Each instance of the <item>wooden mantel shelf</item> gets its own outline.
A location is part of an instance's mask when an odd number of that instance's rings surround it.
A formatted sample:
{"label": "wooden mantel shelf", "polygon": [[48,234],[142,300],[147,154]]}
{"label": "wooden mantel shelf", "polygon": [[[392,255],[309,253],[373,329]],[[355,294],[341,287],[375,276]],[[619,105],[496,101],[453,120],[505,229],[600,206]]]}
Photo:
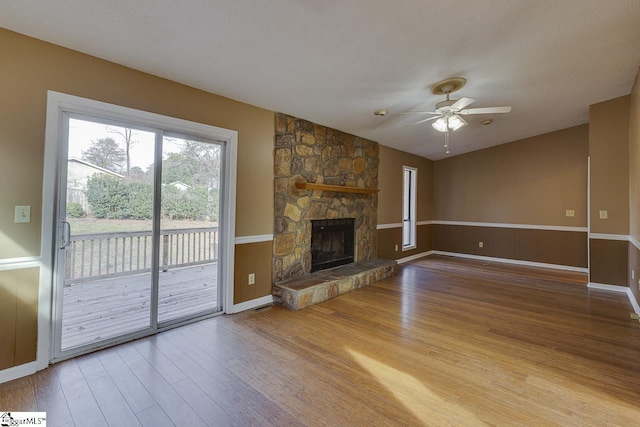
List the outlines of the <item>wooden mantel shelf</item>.
{"label": "wooden mantel shelf", "polygon": [[332,185],[321,184],[301,182],[297,182],[295,185],[297,189],[306,190],[317,190],[337,192],[351,193],[372,194],[379,192],[379,189],[371,189],[348,186]]}

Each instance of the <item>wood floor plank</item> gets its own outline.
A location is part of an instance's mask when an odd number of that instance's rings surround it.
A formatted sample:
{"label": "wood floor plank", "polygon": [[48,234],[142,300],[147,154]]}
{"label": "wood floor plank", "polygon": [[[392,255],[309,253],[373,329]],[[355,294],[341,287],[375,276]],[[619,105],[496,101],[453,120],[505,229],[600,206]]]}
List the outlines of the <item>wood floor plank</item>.
{"label": "wood floor plank", "polygon": [[[126,403],[142,426],[201,425],[244,425],[375,426],[416,425],[491,426],[537,425],[632,426],[640,417],[640,323],[629,318],[632,309],[626,295],[587,288],[584,274],[433,256],[402,265],[398,275],[294,313],[278,306],[266,309],[216,317],[95,353],[14,382],[0,384],[0,405],[11,399],[17,410],[33,407],[56,414],[57,425],[87,425],[78,421],[78,415],[114,412],[114,407]],[[110,378],[100,389],[93,383]],[[59,411],[50,408],[61,404]]]}
{"label": "wood floor plank", "polygon": [[13,408],[28,408],[19,410],[24,411],[36,411],[37,405],[36,393],[31,378],[27,377],[14,380],[3,385],[0,394],[0,411],[6,410],[11,411],[17,411]]}
{"label": "wood floor plank", "polygon": [[108,424],[113,427],[120,426],[141,426],[131,409],[113,381],[102,365],[97,355],[91,354],[77,359],[78,365],[91,391],[106,419]]}
{"label": "wood floor plank", "polygon": [[140,381],[175,425],[204,426],[207,425],[180,396],[164,379],[135,349],[131,344],[127,346],[120,346],[117,350],[119,354],[137,378]]}
{"label": "wood floor plank", "polygon": [[58,364],[54,368],[58,377],[70,411],[74,424],[81,426],[86,425],[97,426],[109,426],[86,381],[79,368],[75,359],[73,359]]}
{"label": "wood floor plank", "polygon": [[176,426],[166,414],[157,404],[151,407],[144,410],[137,414],[137,417],[143,427],[172,427]]}
{"label": "wood floor plank", "polygon": [[174,384],[173,387],[180,395],[192,408],[209,426],[224,425],[232,425],[235,421],[221,408],[191,379],[187,378]]}
{"label": "wood floor plank", "polygon": [[32,380],[35,389],[38,411],[43,411],[47,413],[47,425],[53,427],[60,427],[70,423],[73,424],[73,420],[65,397],[61,386],[54,369],[46,369],[32,376]]}
{"label": "wood floor plank", "polygon": [[150,365],[152,365],[155,369],[170,385],[187,379],[185,375],[172,361],[167,358],[153,346],[151,340],[139,340],[132,344],[141,356],[142,355]]}
{"label": "wood floor plank", "polygon": [[[283,410],[270,402],[260,393],[245,383],[209,354],[196,346],[195,342],[184,338],[177,329],[166,335],[170,343],[181,348],[189,348],[188,356],[197,364],[213,377],[216,384],[225,390],[223,397],[216,393],[215,401],[221,403],[221,407],[233,418],[241,420],[251,425],[297,425],[296,421]],[[241,402],[252,402],[250,406]],[[210,392],[212,390],[204,390]]]}
{"label": "wood floor plank", "polygon": [[116,349],[109,349],[96,353],[100,361],[106,371],[134,413],[137,414],[157,404],[155,400],[133,373],[121,358]]}

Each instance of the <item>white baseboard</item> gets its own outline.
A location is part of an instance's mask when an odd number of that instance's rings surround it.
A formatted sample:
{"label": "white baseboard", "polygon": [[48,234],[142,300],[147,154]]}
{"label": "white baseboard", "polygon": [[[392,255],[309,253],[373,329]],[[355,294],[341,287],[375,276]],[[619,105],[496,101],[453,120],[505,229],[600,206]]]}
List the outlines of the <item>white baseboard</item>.
{"label": "white baseboard", "polygon": [[636,314],[640,315],[640,306],[636,300],[634,295],[632,291],[629,287],[618,285],[613,285],[589,282],[588,287],[593,289],[597,289],[627,294],[630,302]]}
{"label": "white baseboard", "polygon": [[583,232],[588,232],[588,227],[562,226],[545,225],[527,224],[505,223],[470,222],[466,221],[455,221],[433,220],[430,222],[437,225],[447,225],[468,226],[479,227],[502,228],[528,229],[543,230],[560,231]]}
{"label": "white baseboard", "polygon": [[399,264],[402,264],[410,261],[425,257],[434,254],[434,251],[428,251],[426,252],[425,252],[410,256],[398,259],[395,261]]}
{"label": "white baseboard", "polygon": [[630,289],[626,286],[618,285],[605,284],[592,282],[589,282],[588,285],[589,288],[604,290],[615,292],[623,293],[627,293],[627,289],[628,291]]}
{"label": "white baseboard", "polygon": [[0,371],[0,384],[6,382],[26,376],[37,372],[36,361],[6,369]]}
{"label": "white baseboard", "polygon": [[233,305],[230,310],[228,308],[226,311],[227,314],[233,314],[252,309],[273,303],[273,295],[268,295],[263,297],[258,298],[248,301]]}
{"label": "white baseboard", "polygon": [[263,242],[272,241],[274,238],[273,234],[266,234],[262,235],[257,235],[245,236],[235,237],[234,242],[237,246],[239,244],[258,243]]}
{"label": "white baseboard", "polygon": [[432,252],[437,255],[441,255],[448,256],[471,259],[493,262],[535,267],[554,269],[561,270],[584,273],[588,273],[588,269],[579,267],[544,263],[510,259],[475,255],[440,251],[437,250]]}

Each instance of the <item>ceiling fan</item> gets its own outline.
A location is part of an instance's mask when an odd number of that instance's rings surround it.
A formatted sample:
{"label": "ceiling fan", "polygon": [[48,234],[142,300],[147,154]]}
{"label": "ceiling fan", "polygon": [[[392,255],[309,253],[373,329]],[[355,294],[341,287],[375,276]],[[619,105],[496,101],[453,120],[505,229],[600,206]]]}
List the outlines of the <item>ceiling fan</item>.
{"label": "ceiling fan", "polygon": [[437,103],[435,107],[435,111],[411,111],[403,114],[424,114],[433,115],[412,124],[415,125],[434,120],[436,121],[431,126],[438,131],[446,133],[450,131],[455,131],[469,123],[461,116],[480,114],[508,113],[512,110],[510,106],[475,108],[466,108],[477,100],[475,99],[466,97],[455,100],[450,100],[450,94],[462,88],[466,82],[465,78],[455,77],[436,83],[431,89],[432,93],[438,95],[446,95],[446,100]]}

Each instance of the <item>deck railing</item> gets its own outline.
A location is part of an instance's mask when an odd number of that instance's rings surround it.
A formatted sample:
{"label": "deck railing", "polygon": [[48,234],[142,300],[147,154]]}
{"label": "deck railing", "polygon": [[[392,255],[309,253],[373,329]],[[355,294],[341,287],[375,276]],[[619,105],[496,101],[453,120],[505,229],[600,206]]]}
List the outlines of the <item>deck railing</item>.
{"label": "deck railing", "polygon": [[[76,283],[98,279],[147,272],[152,270],[152,231],[147,231],[83,234],[73,236],[65,250],[65,283]],[[175,229],[160,231],[160,269],[164,272],[168,269],[216,262],[218,258],[218,227],[203,228]]]}

